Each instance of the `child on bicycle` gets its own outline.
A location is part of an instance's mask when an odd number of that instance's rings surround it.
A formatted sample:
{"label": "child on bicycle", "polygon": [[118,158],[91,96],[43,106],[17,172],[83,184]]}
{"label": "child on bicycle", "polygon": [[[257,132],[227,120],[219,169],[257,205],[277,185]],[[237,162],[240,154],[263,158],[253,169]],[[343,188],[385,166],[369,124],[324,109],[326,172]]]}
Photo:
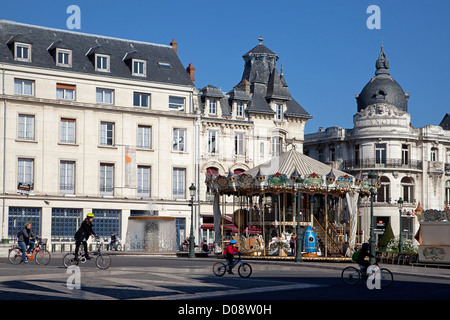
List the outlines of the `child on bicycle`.
{"label": "child on bicycle", "polygon": [[31,222],[26,222],[23,229],[19,231],[17,235],[18,237],[18,244],[22,250],[22,261],[20,262],[28,262],[28,260],[26,254],[30,254],[34,247],[35,242],[34,241],[35,237],[36,237],[34,233],[31,229]]}
{"label": "child on bicycle", "polygon": [[239,251],[237,247],[237,241],[233,239],[232,239],[228,245],[226,247],[224,251],[224,255],[228,265],[228,272],[229,274],[233,274],[232,270],[234,254],[239,253]]}

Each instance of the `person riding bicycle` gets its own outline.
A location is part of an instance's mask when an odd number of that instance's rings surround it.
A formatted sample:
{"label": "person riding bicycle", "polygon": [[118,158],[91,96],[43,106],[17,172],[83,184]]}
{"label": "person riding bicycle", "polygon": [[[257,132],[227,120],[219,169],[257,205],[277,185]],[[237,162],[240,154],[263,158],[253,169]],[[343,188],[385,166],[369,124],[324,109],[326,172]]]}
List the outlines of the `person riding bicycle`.
{"label": "person riding bicycle", "polygon": [[359,250],[355,253],[357,256],[355,262],[361,267],[361,271],[365,276],[366,274],[367,268],[371,265],[369,261],[365,260],[366,257],[374,257],[370,252],[370,248],[369,243],[363,243],[361,249]]}
{"label": "person riding bicycle", "polygon": [[234,254],[239,253],[239,251],[237,247],[237,241],[233,239],[232,239],[226,247],[224,251],[224,255],[226,260],[228,264],[228,272],[229,274],[233,274],[232,270]]}
{"label": "person riding bicycle", "polygon": [[86,218],[85,218],[77,232],[76,232],[74,237],[76,242],[75,245],[75,260],[78,260],[78,253],[80,245],[83,244],[85,254],[85,258],[90,261],[90,258],[87,246],[87,239],[91,236],[96,236],[96,235],[93,230],[93,226],[92,222],[94,217],[94,213],[88,213]]}
{"label": "person riding bicycle", "polygon": [[26,254],[30,254],[31,252],[34,248],[34,244],[35,244],[34,240],[36,237],[34,233],[31,229],[31,222],[26,222],[23,229],[19,231],[17,235],[18,237],[18,244],[20,247],[22,251],[22,258],[21,262],[28,262],[28,258],[27,258]]}

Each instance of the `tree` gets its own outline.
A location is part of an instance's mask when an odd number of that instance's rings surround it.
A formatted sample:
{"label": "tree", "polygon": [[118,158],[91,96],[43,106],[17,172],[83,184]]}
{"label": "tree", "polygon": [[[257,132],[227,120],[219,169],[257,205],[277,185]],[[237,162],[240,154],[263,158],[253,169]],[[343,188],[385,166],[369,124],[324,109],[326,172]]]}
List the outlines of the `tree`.
{"label": "tree", "polygon": [[390,241],[395,238],[394,234],[392,230],[391,224],[389,221],[386,226],[385,230],[383,234],[379,239],[378,244],[378,248],[381,250],[385,250],[387,247]]}

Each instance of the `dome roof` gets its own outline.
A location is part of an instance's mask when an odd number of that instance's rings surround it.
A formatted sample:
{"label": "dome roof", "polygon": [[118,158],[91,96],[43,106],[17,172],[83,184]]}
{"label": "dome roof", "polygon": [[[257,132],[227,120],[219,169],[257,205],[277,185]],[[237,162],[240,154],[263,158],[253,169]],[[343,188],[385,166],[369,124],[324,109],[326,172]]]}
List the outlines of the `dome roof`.
{"label": "dome roof", "polygon": [[367,106],[378,103],[385,103],[393,105],[401,111],[407,112],[407,107],[409,95],[405,93],[399,84],[390,76],[389,67],[389,61],[386,57],[382,46],[381,52],[376,63],[376,69],[375,76],[366,85],[357,97],[357,107],[359,112],[367,107]]}

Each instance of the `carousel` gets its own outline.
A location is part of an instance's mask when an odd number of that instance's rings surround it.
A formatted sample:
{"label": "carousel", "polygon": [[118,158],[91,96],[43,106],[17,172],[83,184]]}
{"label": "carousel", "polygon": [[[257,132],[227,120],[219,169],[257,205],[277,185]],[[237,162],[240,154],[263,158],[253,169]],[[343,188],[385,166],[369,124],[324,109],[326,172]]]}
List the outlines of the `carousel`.
{"label": "carousel", "polygon": [[[219,253],[232,238],[238,242],[240,252],[247,255],[268,256],[292,256],[295,249],[292,240],[299,236],[303,239],[303,256],[350,256],[356,244],[357,214],[357,205],[358,197],[369,197],[371,193],[368,179],[360,174],[355,177],[338,170],[334,170],[329,166],[292,149],[269,161],[237,175],[232,173],[227,176],[217,175],[207,175],[205,182],[214,195],[214,224],[215,238],[214,242],[215,252]],[[296,234],[298,224],[302,234]]]}

